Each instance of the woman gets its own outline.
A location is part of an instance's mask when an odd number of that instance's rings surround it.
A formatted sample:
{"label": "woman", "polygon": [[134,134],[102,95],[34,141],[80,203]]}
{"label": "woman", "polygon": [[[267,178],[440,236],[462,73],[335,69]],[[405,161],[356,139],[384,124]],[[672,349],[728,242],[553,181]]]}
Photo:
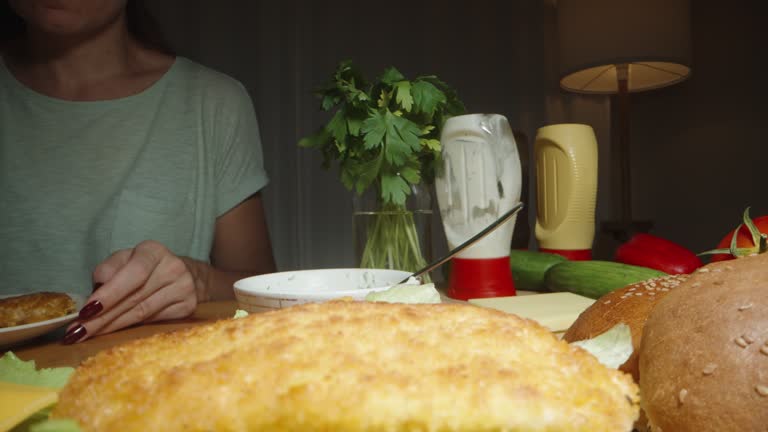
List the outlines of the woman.
{"label": "woman", "polygon": [[258,128],[249,95],[238,81],[168,52],[142,17],[140,3],[130,0],[9,0],[0,6],[0,82],[0,289],[4,293],[43,291],[80,292],[90,296],[63,339],[70,344],[137,323],[187,317],[200,301],[232,297],[232,282],[246,276],[276,270],[259,192],[267,183]]}

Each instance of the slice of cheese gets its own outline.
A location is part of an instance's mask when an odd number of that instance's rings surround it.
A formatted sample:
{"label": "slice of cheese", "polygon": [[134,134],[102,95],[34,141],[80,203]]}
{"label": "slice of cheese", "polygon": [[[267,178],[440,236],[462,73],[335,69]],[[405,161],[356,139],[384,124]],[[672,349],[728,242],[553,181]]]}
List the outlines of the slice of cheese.
{"label": "slice of cheese", "polygon": [[579,315],[583,311],[592,304],[595,300],[568,292],[559,292],[530,295],[476,299],[470,299],[469,303],[510,313],[526,318],[535,320],[553,332],[557,333],[566,331]]}
{"label": "slice of cheese", "polygon": [[9,430],[29,417],[40,410],[50,406],[56,402],[58,398],[58,393],[57,389],[35,386],[31,386],[4,382],[0,382],[0,432],[4,432]]}

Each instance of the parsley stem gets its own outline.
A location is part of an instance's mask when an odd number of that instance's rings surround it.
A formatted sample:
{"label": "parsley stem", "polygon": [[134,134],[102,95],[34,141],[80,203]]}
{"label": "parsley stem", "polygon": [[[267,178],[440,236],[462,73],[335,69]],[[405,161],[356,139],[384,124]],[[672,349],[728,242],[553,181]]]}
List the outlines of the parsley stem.
{"label": "parsley stem", "polygon": [[[423,255],[413,213],[400,205],[388,203],[383,205],[382,210],[363,217],[371,218],[367,231],[366,243],[361,257],[360,268],[388,268],[409,271],[415,271],[426,265],[426,260]],[[426,275],[422,278],[422,282],[431,282],[430,276]]]}

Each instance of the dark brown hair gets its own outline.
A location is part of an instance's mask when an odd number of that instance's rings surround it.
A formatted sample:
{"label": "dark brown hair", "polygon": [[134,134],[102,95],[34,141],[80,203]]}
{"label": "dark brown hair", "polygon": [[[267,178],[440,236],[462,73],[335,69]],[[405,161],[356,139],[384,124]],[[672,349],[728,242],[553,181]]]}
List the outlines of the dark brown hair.
{"label": "dark brown hair", "polygon": [[[169,54],[174,54],[172,49],[165,38],[158,22],[148,9],[144,0],[128,0],[126,6],[126,22],[128,30],[140,43],[149,48]],[[0,0],[0,50],[8,42],[23,36],[26,29],[26,22],[14,12],[6,0]]]}

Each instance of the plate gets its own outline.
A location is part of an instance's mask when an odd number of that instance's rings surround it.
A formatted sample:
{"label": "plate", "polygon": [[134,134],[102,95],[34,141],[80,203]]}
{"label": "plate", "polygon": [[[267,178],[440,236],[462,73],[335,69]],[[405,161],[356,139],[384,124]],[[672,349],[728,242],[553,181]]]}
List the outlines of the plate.
{"label": "plate", "polygon": [[[85,296],[72,293],[64,293],[71,297],[75,302],[76,308],[76,312],[58,318],[10,327],[0,328],[0,348],[7,348],[18,343],[32,339],[62,327],[77,319],[78,311],[82,308],[86,299]],[[1,298],[16,296],[21,294],[11,294],[9,295],[0,295]]]}

